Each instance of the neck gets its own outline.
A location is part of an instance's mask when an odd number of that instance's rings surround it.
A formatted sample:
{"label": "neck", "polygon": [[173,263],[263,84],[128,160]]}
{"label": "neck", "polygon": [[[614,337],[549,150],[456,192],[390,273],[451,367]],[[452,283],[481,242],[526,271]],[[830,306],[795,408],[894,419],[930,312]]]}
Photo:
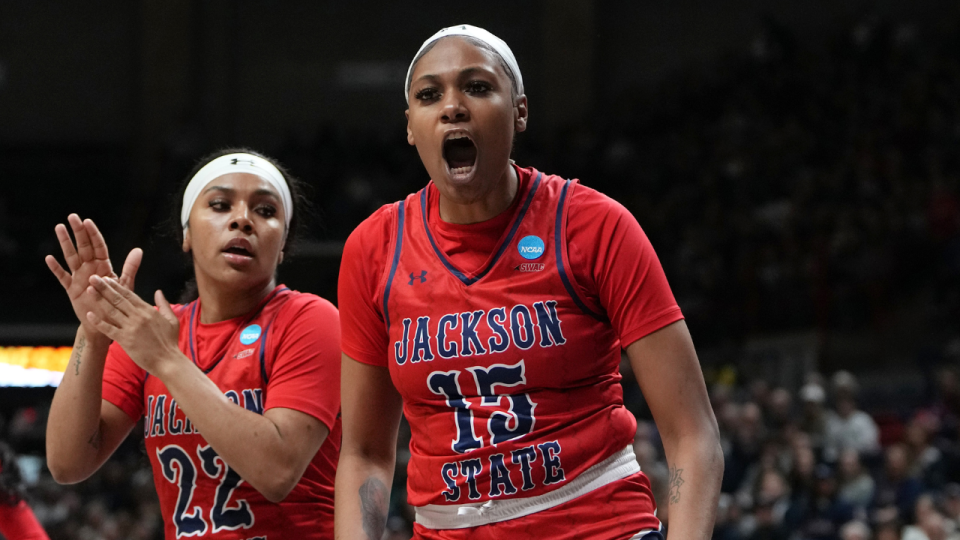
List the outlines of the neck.
{"label": "neck", "polygon": [[519,188],[519,181],[516,171],[510,162],[496,181],[488,184],[489,188],[473,197],[465,197],[461,200],[456,201],[445,196],[442,190],[438,190],[440,194],[439,201],[439,210],[441,219],[447,223],[462,224],[478,223],[494,218],[511,206]]}
{"label": "neck", "polygon": [[224,321],[244,315],[252,311],[276,286],[274,277],[265,283],[237,290],[235,284],[229,287],[197,272],[197,279],[198,290],[201,304],[200,322],[206,324]]}

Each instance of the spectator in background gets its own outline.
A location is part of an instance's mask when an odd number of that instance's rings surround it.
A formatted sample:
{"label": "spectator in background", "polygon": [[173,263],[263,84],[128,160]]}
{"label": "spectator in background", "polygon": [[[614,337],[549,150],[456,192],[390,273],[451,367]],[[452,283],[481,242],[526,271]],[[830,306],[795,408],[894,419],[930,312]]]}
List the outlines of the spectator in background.
{"label": "spectator in background", "polygon": [[857,520],[844,524],[840,531],[840,540],[871,540],[871,532],[869,527],[864,522]]}
{"label": "spectator in background", "polygon": [[837,498],[837,482],[832,469],[827,465],[821,464],[816,467],[814,475],[815,479],[814,489],[810,492],[801,493],[794,497],[790,508],[784,518],[784,523],[788,530],[799,532],[802,538],[812,540],[838,540],[841,526],[853,519],[853,506]]}
{"label": "spectator in background", "polygon": [[935,416],[929,413],[921,412],[913,417],[907,425],[905,433],[905,442],[911,457],[911,474],[921,480],[926,488],[938,489],[946,483],[945,474],[945,465],[942,451],[931,443],[932,439],[939,430],[939,423]]}
{"label": "spectator in background", "polygon": [[875,487],[875,482],[867,470],[863,468],[857,450],[851,448],[842,451],[838,460],[839,498],[857,508],[866,509],[874,499]]}
{"label": "spectator in background", "polygon": [[878,481],[873,506],[879,509],[890,507],[896,507],[899,518],[906,522],[913,521],[914,506],[922,490],[922,483],[910,473],[910,463],[907,448],[901,443],[891,445],[886,451],[884,470]]}
{"label": "spectator in background", "polygon": [[15,454],[7,444],[0,442],[0,533],[8,540],[48,540],[48,536],[40,525],[29,506],[23,499],[23,488],[21,475]]}
{"label": "spectator in background", "polygon": [[802,405],[801,417],[799,426],[800,430],[807,434],[810,439],[810,443],[814,450],[819,450],[823,448],[826,430],[826,413],[824,406],[826,394],[822,386],[815,382],[809,382],[802,387],[799,394]]}
{"label": "spectator in background", "polygon": [[832,379],[835,397],[836,410],[827,412],[825,416],[825,427],[824,458],[831,462],[836,461],[841,451],[848,449],[854,449],[862,455],[869,455],[877,453],[880,449],[879,440],[879,430],[870,415],[857,408],[855,397],[857,390],[857,383],[853,375],[846,371],[838,371]]}

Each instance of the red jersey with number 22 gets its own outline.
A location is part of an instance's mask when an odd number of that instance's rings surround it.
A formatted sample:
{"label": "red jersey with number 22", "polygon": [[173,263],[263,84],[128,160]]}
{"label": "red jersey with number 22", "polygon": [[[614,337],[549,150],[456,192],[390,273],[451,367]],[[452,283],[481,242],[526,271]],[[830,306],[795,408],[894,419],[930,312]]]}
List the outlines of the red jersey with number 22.
{"label": "red jersey with number 22", "polygon": [[[104,380],[104,397],[136,419],[143,415],[146,452],[151,462],[168,540],[191,538],[268,540],[295,536],[299,539],[333,539],[333,486],[341,436],[339,414],[339,364],[336,308],[325,300],[278,286],[251,314],[219,323],[200,325],[200,300],[173,308],[180,321],[179,346],[233,403],[258,414],[274,406],[295,409],[320,419],[331,431],[292,492],[279,504],[269,502],[224,462],[180,409],[162,381],[138,368],[116,343],[108,356]],[[322,322],[326,328],[309,328],[308,332],[333,336],[330,343],[321,343],[297,326],[297,321]]]}

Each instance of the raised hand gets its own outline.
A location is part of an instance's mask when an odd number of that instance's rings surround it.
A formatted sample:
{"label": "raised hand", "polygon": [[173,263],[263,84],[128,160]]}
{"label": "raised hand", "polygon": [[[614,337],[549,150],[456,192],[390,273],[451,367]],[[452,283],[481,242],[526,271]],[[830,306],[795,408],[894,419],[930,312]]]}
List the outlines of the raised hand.
{"label": "raised hand", "polygon": [[162,377],[159,372],[172,361],[186,360],[178,346],[179,322],[170,305],[159,290],[155,292],[156,309],[114,279],[95,276],[90,279],[91,284],[84,295],[92,300],[93,308],[84,316],[100,332],[120,344],[134,362],[151,374]]}
{"label": "raised hand", "polygon": [[[108,250],[102,235],[92,220],[81,221],[77,214],[69,214],[68,221],[76,239],[76,248],[64,224],[59,224],[54,228],[69,271],[64,270],[53,255],[45,256],[45,262],[67,293],[76,315],[88,338],[93,339],[102,335],[88,319],[86,313],[94,308],[93,299],[83,293],[89,286],[91,277],[96,276],[116,279],[109,257]],[[119,282],[132,289],[137,271],[142,259],[142,250],[135,248],[128,255],[124,264]]]}

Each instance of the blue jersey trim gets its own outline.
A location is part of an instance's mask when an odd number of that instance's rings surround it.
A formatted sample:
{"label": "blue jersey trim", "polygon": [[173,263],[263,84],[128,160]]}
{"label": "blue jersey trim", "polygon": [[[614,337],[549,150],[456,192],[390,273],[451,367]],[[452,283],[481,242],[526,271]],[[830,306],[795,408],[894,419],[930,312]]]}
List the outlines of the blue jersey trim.
{"label": "blue jersey trim", "polygon": [[265,348],[269,332],[275,319],[268,323],[262,334],[259,355],[261,377],[264,385],[266,385],[269,380],[265,365]]}
{"label": "blue jersey trim", "polygon": [[563,217],[563,211],[568,188],[572,182],[568,179],[562,189],[557,209],[555,225],[555,247],[557,268],[562,282],[567,291],[576,305],[586,314],[600,321],[606,321],[606,317],[591,310],[576,292],[570,281],[563,263],[562,253],[563,243],[562,231]]}
{"label": "blue jersey trim", "polygon": [[198,300],[193,300],[192,305],[189,326],[189,341],[191,357],[194,363],[197,364],[197,360],[195,347],[194,332],[194,323],[197,311],[198,304],[199,304]]}
{"label": "blue jersey trim", "polygon": [[[274,291],[263,300],[257,310],[242,323],[228,341],[228,345],[233,342],[234,337],[245,328],[251,321],[255,319],[270,302],[278,295],[282,292],[290,290],[286,287],[284,287]],[[208,374],[214,370],[222,361],[226,356],[225,352],[218,360],[206,370],[202,370],[204,374]],[[263,332],[261,338],[261,347],[266,340],[266,332]],[[191,336],[191,347],[193,347],[193,342]],[[272,323],[272,321],[267,326],[269,327]]]}
{"label": "blue jersey trim", "polygon": [[478,274],[474,278],[469,278],[453,266],[436,244],[428,225],[427,218],[427,190],[425,187],[421,192],[421,210],[423,226],[430,243],[437,256],[450,273],[456,277],[467,286],[477,282],[490,272],[510,244],[531,204],[542,178],[542,173],[539,173],[530,189],[522,207],[507,236],[488,265]]}
{"label": "blue jersey trim", "polygon": [[387,329],[388,333],[390,329],[390,320],[388,310],[388,302],[392,284],[398,265],[401,252],[404,223],[404,200],[398,203],[398,218],[396,244],[391,267],[385,287],[383,302],[383,314]]}

